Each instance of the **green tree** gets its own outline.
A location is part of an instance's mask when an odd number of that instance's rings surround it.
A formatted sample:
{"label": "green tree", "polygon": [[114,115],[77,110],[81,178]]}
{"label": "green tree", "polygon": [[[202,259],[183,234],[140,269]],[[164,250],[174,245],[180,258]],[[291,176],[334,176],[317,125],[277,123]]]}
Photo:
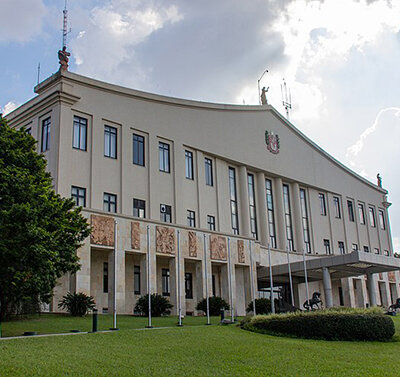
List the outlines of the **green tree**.
{"label": "green tree", "polygon": [[76,272],[80,267],[76,250],[90,233],[90,228],[86,220],[81,214],[81,208],[74,208],[74,200],[63,198],[53,190],[53,184],[50,174],[46,172],[46,161],[43,155],[36,154],[36,140],[23,130],[16,130],[7,125],[6,120],[0,117],[0,306],[0,320],[3,320],[21,304],[34,301],[49,302],[58,278],[67,272]]}

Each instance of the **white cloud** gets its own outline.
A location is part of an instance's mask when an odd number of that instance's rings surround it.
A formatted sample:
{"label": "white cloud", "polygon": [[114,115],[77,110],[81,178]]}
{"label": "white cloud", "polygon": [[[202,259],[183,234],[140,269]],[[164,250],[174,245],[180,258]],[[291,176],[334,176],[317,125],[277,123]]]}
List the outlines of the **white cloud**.
{"label": "white cloud", "polygon": [[10,101],[3,106],[5,107],[0,108],[0,114],[2,111],[3,115],[5,115],[13,111],[20,105],[12,101]]}
{"label": "white cloud", "polygon": [[46,8],[42,0],[0,0],[0,13],[1,17],[0,28],[0,42],[25,42],[31,40],[41,32],[43,20],[47,13]]}

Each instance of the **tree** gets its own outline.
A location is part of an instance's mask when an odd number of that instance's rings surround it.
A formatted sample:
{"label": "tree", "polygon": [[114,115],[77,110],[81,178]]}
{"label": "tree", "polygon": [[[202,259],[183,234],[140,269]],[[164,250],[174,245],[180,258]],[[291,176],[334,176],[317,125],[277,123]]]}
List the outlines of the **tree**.
{"label": "tree", "polygon": [[85,238],[90,234],[90,229],[85,218],[81,214],[81,208],[74,208],[74,200],[63,198],[54,192],[51,176],[46,171],[46,161],[43,155],[36,154],[36,141],[23,130],[15,130],[8,126],[6,120],[0,117],[0,320],[3,320],[22,303],[32,301],[49,302],[58,278],[67,272],[76,272],[79,268],[79,259],[76,252]]}

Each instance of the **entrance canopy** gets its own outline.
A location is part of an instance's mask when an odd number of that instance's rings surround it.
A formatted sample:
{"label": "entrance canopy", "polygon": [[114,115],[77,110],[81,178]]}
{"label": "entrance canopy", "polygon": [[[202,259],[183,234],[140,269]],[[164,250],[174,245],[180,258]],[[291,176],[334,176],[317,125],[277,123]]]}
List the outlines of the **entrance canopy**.
{"label": "entrance canopy", "polygon": [[[311,259],[306,259],[306,264],[308,281],[319,281],[323,279],[322,270],[325,267],[329,269],[331,279],[336,279],[362,275],[373,273],[387,272],[396,270],[400,270],[400,259],[358,251],[352,251],[354,252],[342,255],[334,255]],[[289,267],[287,263],[272,266],[272,274],[274,282],[287,282],[289,278]],[[305,281],[304,274],[304,265],[303,261],[290,262],[290,267],[293,280],[296,283],[301,283]],[[260,280],[269,281],[269,267],[262,267],[258,269],[258,276]]]}

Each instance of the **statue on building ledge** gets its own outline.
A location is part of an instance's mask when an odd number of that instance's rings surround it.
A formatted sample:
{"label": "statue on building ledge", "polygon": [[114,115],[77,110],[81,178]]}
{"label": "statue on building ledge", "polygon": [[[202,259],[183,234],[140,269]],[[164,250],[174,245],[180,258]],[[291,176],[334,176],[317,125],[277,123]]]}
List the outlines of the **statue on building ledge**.
{"label": "statue on building ledge", "polygon": [[377,183],[378,187],[382,188],[382,179],[379,173],[377,175]]}
{"label": "statue on building ledge", "polygon": [[68,65],[70,53],[66,51],[66,46],[63,46],[63,49],[58,51],[58,55],[60,67],[61,72],[62,71],[67,71],[68,69]]}
{"label": "statue on building ledge", "polygon": [[268,93],[269,87],[267,88],[263,87],[262,89],[260,99],[261,97],[261,103],[262,105],[266,105],[268,104],[266,95],[267,91]]}

